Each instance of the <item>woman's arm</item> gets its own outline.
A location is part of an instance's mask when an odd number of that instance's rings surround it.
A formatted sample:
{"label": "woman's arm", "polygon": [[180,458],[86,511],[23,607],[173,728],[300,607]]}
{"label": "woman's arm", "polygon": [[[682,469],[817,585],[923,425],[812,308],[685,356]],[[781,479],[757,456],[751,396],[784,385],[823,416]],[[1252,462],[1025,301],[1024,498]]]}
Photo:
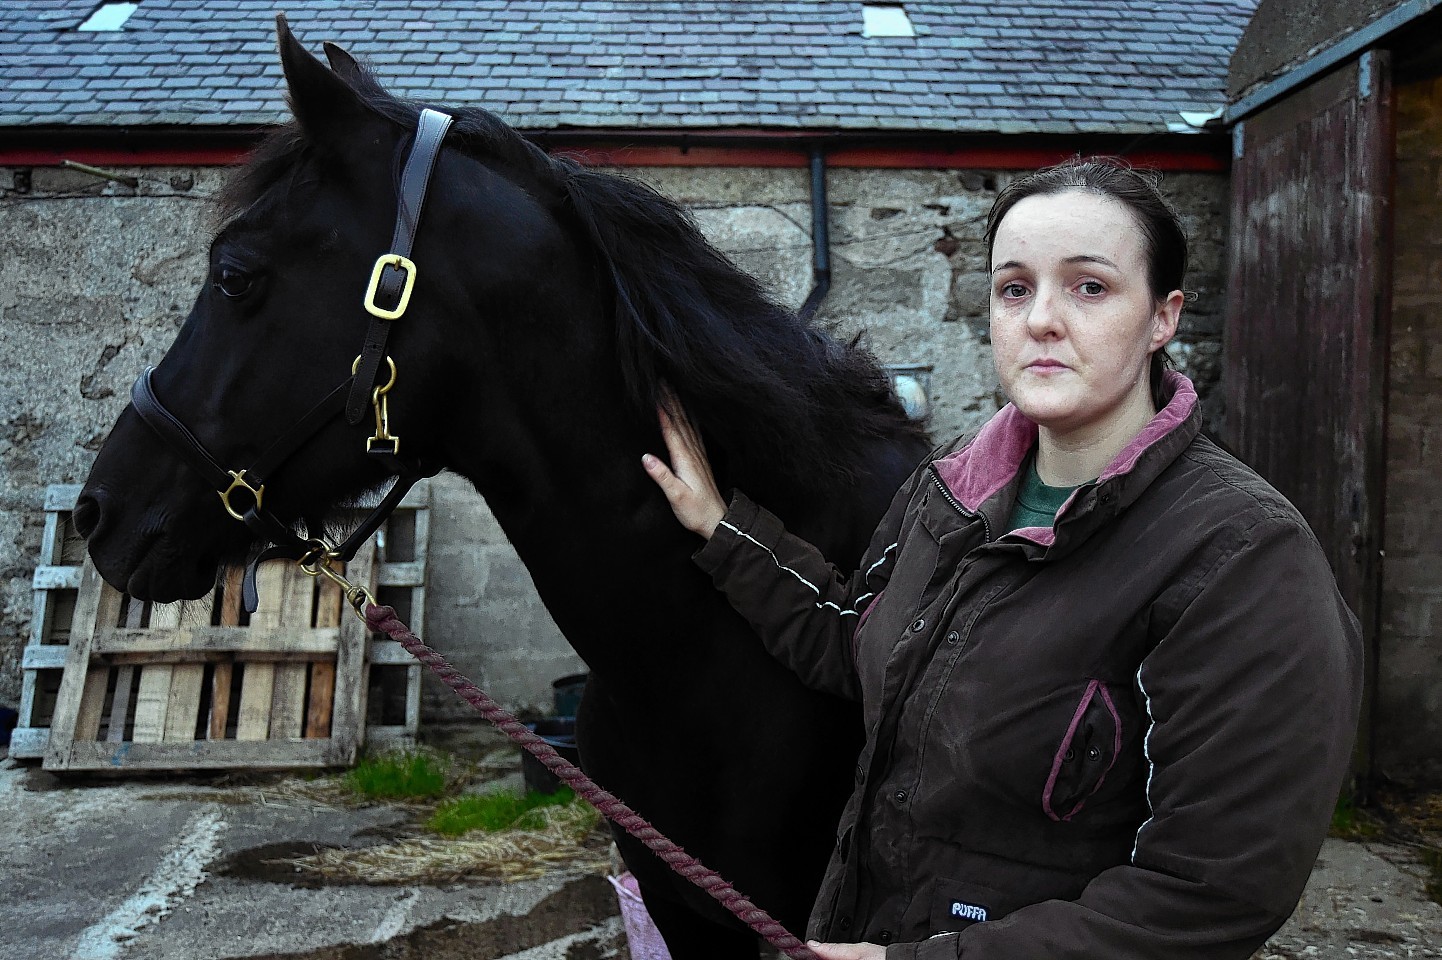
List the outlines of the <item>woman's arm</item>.
{"label": "woman's arm", "polygon": [[813,545],[787,532],[779,519],[737,491],[728,506],[718,491],[698,432],[682,417],[673,418],[660,411],[660,423],[671,466],[648,454],[642,465],[668,499],[680,523],[708,540],[693,558],[755,630],[771,654],[794,671],[807,686],[858,700],[852,643],[859,623],[889,581],[909,502],[924,473],[924,465],[894,497],[855,573],[846,577],[827,562]]}

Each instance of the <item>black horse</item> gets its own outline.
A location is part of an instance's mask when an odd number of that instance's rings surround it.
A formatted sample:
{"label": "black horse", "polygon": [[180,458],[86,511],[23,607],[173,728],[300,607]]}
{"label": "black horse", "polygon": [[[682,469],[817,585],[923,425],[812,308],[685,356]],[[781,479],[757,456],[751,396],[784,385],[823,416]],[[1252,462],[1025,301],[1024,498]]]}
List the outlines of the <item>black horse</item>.
{"label": "black horse", "polygon": [[[808,690],[773,660],[689,559],[699,543],[679,526],[639,463],[642,452],[662,450],[654,410],[674,396],[704,432],[721,486],[745,489],[842,566],[853,565],[892,494],[925,451],[924,433],[905,417],[877,364],[853,344],[840,344],[779,306],[703,238],[681,208],[643,185],[548,156],[485,110],[459,110],[435,168],[413,255],[419,278],[406,316],[394,322],[388,349],[399,373],[389,399],[391,428],[413,454],[468,477],[484,497],[524,562],[555,621],[592,671],[577,726],[586,770],[796,932],[800,932],[827,858],[861,734],[856,706]],[[328,45],[331,70],[307,53],[280,22],[280,50],[295,120],[266,140],[220,198],[226,223],[210,247],[210,273],[184,326],[151,380],[157,395],[222,463],[246,464],[347,376],[367,323],[358,305],[375,256],[388,250],[401,168],[420,109],[390,96],[342,51]],[[220,566],[240,562],[255,548],[250,530],[230,518],[198,475],[128,406],[97,458],[74,515],[101,575],[133,596],[164,601],[207,594]],[[335,417],[268,480],[265,507],[286,522],[310,521],[385,481],[386,470],[364,451],[370,416],[355,426]],[[676,960],[755,957],[756,938],[626,837],[620,847]]]}

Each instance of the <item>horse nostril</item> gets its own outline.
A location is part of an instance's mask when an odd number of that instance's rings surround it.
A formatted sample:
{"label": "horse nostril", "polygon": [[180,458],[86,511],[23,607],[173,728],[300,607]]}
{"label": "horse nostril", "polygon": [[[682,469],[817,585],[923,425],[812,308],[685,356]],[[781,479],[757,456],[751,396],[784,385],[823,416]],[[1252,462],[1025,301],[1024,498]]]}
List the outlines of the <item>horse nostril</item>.
{"label": "horse nostril", "polygon": [[77,533],[83,538],[88,539],[100,528],[102,517],[102,508],[99,494],[86,494],[80,495],[72,515],[72,521]]}

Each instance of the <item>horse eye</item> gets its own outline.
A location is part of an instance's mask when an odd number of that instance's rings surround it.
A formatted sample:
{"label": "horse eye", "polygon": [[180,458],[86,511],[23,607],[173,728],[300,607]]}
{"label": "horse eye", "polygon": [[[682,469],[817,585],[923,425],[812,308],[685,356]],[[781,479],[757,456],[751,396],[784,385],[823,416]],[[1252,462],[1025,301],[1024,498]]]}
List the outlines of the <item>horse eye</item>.
{"label": "horse eye", "polygon": [[213,285],[225,296],[231,298],[239,298],[249,292],[253,284],[253,280],[250,275],[234,268],[221,267]]}

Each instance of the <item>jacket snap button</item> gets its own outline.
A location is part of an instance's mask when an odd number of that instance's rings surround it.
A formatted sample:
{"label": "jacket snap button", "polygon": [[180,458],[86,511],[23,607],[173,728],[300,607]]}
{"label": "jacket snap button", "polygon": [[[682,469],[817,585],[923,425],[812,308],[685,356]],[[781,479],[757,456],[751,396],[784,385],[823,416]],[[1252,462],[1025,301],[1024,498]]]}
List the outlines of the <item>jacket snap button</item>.
{"label": "jacket snap button", "polygon": [[1069,747],[1065,752],[1063,758],[1063,762],[1071,762],[1075,757],[1075,751]]}
{"label": "jacket snap button", "polygon": [[1087,755],[1088,759],[1092,761],[1096,761],[1100,759],[1101,755],[1101,750],[1096,746],[1094,745],[1088,748]]}
{"label": "jacket snap button", "polygon": [[880,944],[885,945],[890,943],[892,939],[891,931],[883,930],[877,934],[877,942]]}
{"label": "jacket snap button", "polygon": [[849,916],[843,916],[839,921],[838,925],[841,930],[849,930],[852,925],[852,918]]}
{"label": "jacket snap button", "polygon": [[959,632],[955,631],[950,631],[946,637],[946,642],[949,644],[956,644],[959,640]]}
{"label": "jacket snap button", "polygon": [[894,800],[898,803],[905,803],[908,798],[908,793],[904,790],[898,790],[893,795]]}
{"label": "jacket snap button", "polygon": [[922,618],[918,618],[912,625],[911,629],[917,633],[921,632],[926,626],[926,621]]}

